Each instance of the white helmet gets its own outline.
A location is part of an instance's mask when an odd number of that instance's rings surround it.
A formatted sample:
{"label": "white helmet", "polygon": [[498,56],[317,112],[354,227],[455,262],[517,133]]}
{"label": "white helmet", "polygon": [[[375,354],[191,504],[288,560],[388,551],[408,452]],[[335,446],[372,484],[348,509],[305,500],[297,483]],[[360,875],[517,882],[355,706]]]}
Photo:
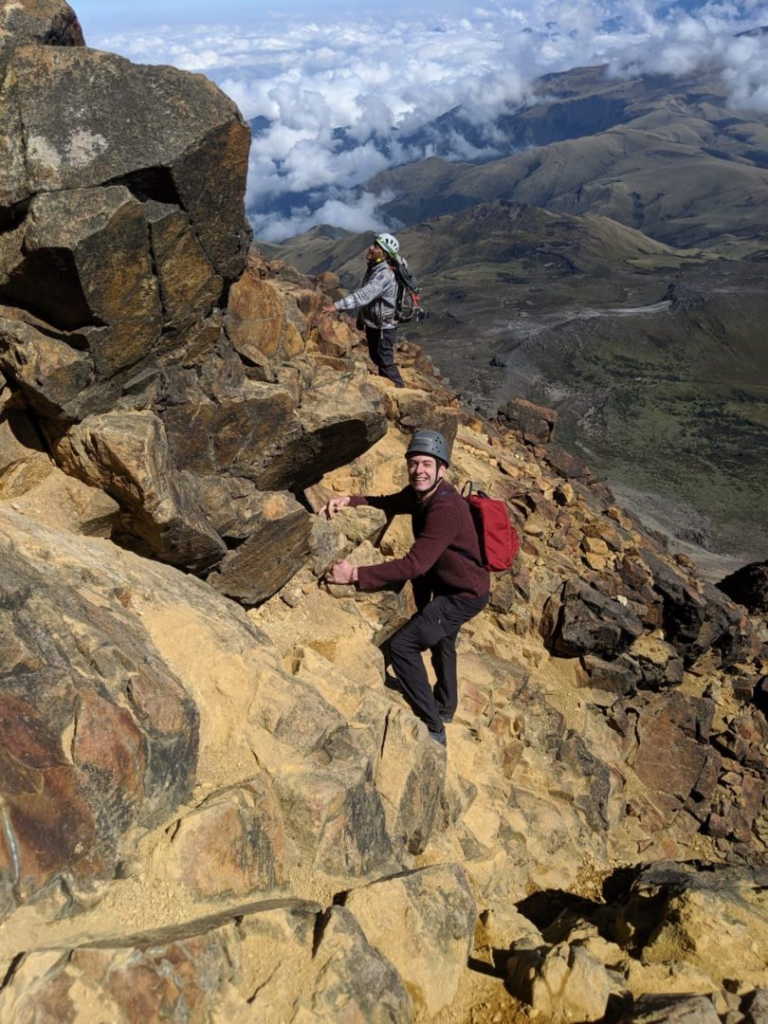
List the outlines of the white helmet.
{"label": "white helmet", "polygon": [[375,237],[375,242],[388,256],[395,257],[398,255],[400,246],[398,240],[392,235],[388,233],[381,233]]}

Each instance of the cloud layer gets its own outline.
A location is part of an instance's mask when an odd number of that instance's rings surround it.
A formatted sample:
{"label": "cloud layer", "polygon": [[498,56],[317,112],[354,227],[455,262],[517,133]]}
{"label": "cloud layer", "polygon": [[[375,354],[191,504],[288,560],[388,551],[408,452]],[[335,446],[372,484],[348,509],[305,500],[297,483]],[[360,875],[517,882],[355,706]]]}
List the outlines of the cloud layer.
{"label": "cloud layer", "polygon": [[430,154],[429,138],[408,136],[458,104],[474,132],[454,135],[448,156],[459,160],[494,155],[493,118],[526,100],[532,81],[544,72],[606,62],[615,76],[645,71],[682,74],[704,65],[722,70],[735,106],[768,113],[768,37],[736,36],[768,19],[765,4],[750,0],[741,3],[688,0],[661,8],[650,0],[517,0],[488,0],[477,3],[454,1],[458,15],[432,14],[394,15],[386,5],[356,16],[335,17],[330,2],[321,20],[318,7],[313,20],[293,14],[251,15],[242,25],[201,25],[185,29],[166,27],[91,40],[92,45],[114,50],[140,62],[167,63],[211,76],[239,105],[246,119],[261,118],[252,149],[247,202],[259,237],[275,241],[324,221],[354,230],[382,229],[374,196],[350,197],[350,191],[386,167]]}

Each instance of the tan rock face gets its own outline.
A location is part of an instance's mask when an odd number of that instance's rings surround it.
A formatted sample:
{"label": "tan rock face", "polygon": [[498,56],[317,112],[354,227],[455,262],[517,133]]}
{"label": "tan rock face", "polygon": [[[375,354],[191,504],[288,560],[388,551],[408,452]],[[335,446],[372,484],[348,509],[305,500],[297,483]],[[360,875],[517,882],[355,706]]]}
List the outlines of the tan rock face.
{"label": "tan rock face", "polygon": [[[278,362],[292,358],[305,349],[301,331],[288,320],[286,314],[286,299],[273,281],[262,280],[254,273],[246,272],[232,288],[227,307],[227,332],[236,350],[245,352],[252,345],[269,360]],[[306,319],[303,327],[306,334]]]}
{"label": "tan rock face", "polygon": [[[346,898],[345,906],[361,926],[369,943],[387,958],[398,970],[415,1002],[432,1015],[452,1002],[456,992],[460,973],[472,947],[476,909],[473,896],[464,874],[457,865],[445,865],[408,873],[352,891]],[[404,920],[410,923],[406,930],[401,926]]]}
{"label": "tan rock face", "polygon": [[240,787],[210,797],[193,812],[182,819],[173,834],[170,849],[164,856],[163,872],[166,878],[176,881],[199,897],[250,896],[279,889],[286,882],[289,863],[285,830],[272,789],[266,776],[256,776]]}
{"label": "tan rock face", "polygon": [[[114,874],[124,832],[134,823],[152,824],[189,792],[197,758],[198,718],[196,709],[168,667],[126,630],[126,614],[119,604],[109,611],[66,586],[52,553],[43,546],[44,560],[36,567],[19,553],[14,525],[25,522],[20,516],[0,512],[3,577],[7,598],[0,613],[2,695],[0,719],[3,800],[6,814],[0,883],[3,915],[16,905],[64,883],[74,900],[81,899]],[[52,534],[58,538],[57,549],[66,548],[65,534]]]}
{"label": "tan rock face", "polygon": [[525,949],[514,951],[508,963],[508,981],[514,994],[531,1006],[534,1015],[545,1014],[545,1019],[554,1017],[587,1021],[601,1020],[605,1014],[612,987],[604,965],[595,957],[582,948],[564,943],[548,949]]}

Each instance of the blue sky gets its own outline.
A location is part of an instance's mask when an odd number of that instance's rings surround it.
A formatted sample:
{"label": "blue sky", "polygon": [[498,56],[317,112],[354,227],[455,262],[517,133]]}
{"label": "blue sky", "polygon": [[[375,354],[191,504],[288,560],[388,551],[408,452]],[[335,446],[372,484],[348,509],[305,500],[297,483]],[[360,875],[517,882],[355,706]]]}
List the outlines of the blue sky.
{"label": "blue sky", "polygon": [[[91,44],[89,36],[151,28],[162,24],[191,26],[196,23],[227,22],[250,26],[257,24],[260,19],[301,14],[311,18],[344,17],[354,18],[362,13],[385,9],[391,14],[401,15],[415,9],[412,0],[359,0],[355,3],[336,0],[233,0],[218,0],[214,4],[207,0],[134,0],[130,3],[123,0],[75,0],[70,4],[75,10],[86,33],[87,41]],[[420,0],[418,6],[420,13],[460,14],[477,5],[461,0]]]}
{"label": "blue sky", "polygon": [[[582,0],[374,0],[321,0],[162,0],[74,0],[89,46],[116,52],[138,63],[165,63],[209,76],[237,102],[246,119],[265,118],[270,124],[252,145],[247,201],[258,233],[266,240],[278,240],[323,220],[354,231],[384,227],[377,219],[377,199],[359,187],[389,165],[431,154],[402,150],[401,138],[457,105],[486,136],[480,152],[459,135],[451,143],[453,160],[493,155],[494,118],[527,102],[533,81],[542,74],[588,64],[606,64],[613,75],[633,75],[644,72],[678,75],[703,67],[722,72],[733,106],[768,114],[768,38],[739,38],[737,34],[768,21],[767,0]],[[343,147],[335,129],[346,129]]]}

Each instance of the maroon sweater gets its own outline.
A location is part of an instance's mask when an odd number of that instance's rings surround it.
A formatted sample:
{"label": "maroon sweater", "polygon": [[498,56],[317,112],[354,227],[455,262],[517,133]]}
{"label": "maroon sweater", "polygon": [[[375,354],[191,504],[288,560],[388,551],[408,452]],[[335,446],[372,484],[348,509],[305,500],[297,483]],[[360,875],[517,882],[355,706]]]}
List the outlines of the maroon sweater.
{"label": "maroon sweater", "polygon": [[468,504],[452,485],[443,480],[436,491],[422,505],[417,499],[415,491],[409,485],[396,494],[381,496],[353,496],[350,501],[351,508],[366,504],[381,509],[388,515],[411,513],[415,541],[406,556],[379,565],[361,566],[358,570],[358,588],[363,591],[374,590],[391,583],[412,580],[423,576],[435,595],[457,595],[469,598],[488,596],[490,585],[489,573],[482,565],[477,535]]}

